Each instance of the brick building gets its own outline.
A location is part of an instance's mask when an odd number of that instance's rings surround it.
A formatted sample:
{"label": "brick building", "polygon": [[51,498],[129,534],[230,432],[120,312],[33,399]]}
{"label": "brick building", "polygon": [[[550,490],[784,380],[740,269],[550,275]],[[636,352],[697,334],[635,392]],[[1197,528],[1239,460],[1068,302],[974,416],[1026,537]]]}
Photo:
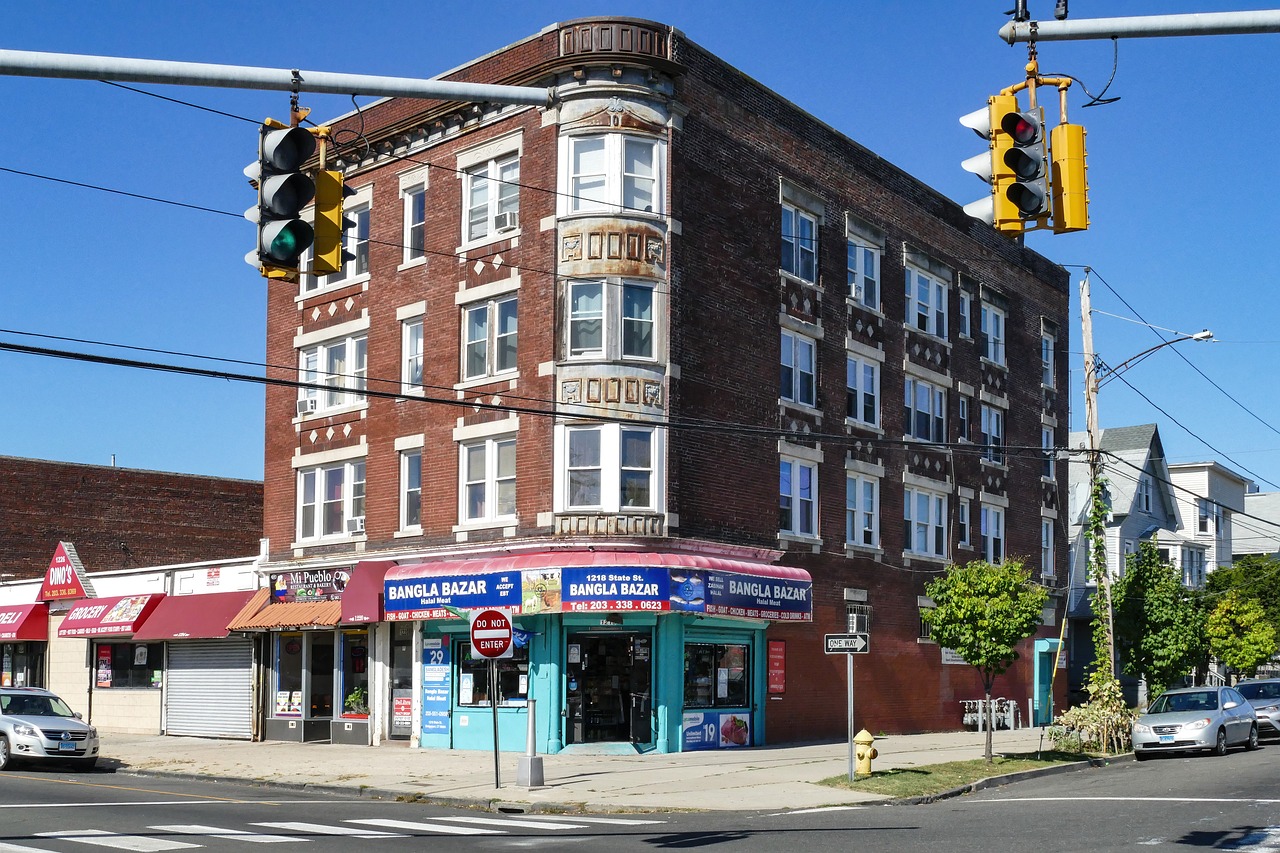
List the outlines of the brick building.
{"label": "brick building", "polygon": [[[554,751],[591,741],[651,746],[663,752],[844,736],[846,659],[823,653],[822,634],[848,631],[850,614],[871,613],[871,651],[855,660],[859,724],[885,732],[958,729],[962,702],[981,694],[975,673],[921,634],[925,584],[951,561],[1021,557],[1056,592],[1046,625],[995,690],[1044,713],[1065,577],[1064,478],[1041,448],[1063,445],[1067,427],[1067,273],[963,214],[960,207],[662,24],[632,19],[594,18],[559,24],[449,72],[446,79],[548,87],[549,108],[384,99],[337,120],[338,164],[352,189],[347,266],[339,273],[269,290],[267,361],[310,386],[266,390],[265,532],[279,600],[248,626],[272,632],[269,737],[406,737],[423,746],[488,747],[490,697],[499,702],[503,748],[522,749],[527,699],[537,698],[539,749]],[[489,605],[515,613],[517,651],[490,670],[471,658],[464,611]],[[314,610],[313,600],[349,596],[354,588],[382,592],[381,607]]]}

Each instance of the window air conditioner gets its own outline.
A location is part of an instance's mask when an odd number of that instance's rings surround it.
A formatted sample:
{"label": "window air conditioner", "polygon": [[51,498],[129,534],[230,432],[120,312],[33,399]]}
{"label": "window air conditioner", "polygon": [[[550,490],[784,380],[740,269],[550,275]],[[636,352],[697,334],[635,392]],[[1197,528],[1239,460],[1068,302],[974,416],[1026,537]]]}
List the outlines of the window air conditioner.
{"label": "window air conditioner", "polygon": [[297,401],[297,415],[302,416],[312,414],[317,411],[318,401],[316,398],[304,398]]}
{"label": "window air conditioner", "polygon": [[508,211],[494,215],[494,225],[495,231],[503,231],[512,230],[518,227],[518,217],[517,213]]}
{"label": "window air conditioner", "polygon": [[347,520],[346,525],[348,533],[354,534],[365,533],[365,517],[354,517]]}

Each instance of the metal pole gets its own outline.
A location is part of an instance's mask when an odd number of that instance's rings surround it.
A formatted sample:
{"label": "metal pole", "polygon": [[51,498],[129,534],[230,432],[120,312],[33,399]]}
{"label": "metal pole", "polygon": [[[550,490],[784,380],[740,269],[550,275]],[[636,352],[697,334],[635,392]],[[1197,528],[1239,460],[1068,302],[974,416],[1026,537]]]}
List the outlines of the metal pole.
{"label": "metal pole", "polygon": [[855,780],[855,745],[854,741],[856,734],[854,722],[854,655],[846,652],[847,666],[847,684],[848,748],[848,777],[851,782]]}
{"label": "metal pole", "polygon": [[999,36],[1011,45],[1016,42],[1103,39],[1127,37],[1155,37],[1267,33],[1280,32],[1280,10],[1249,11],[1125,17],[1048,21],[1008,22],[999,29]]}
{"label": "metal pole", "polygon": [[544,88],[338,73],[172,61],[10,50],[0,50],[0,75],[51,78],[99,80],[347,95],[430,98],[444,100],[549,106],[555,90]]}
{"label": "metal pole", "polygon": [[492,710],[493,730],[494,756],[495,788],[501,788],[499,757],[499,734],[497,700],[497,676],[496,659],[489,658],[489,697]]}
{"label": "metal pole", "polygon": [[526,744],[526,757],[532,758],[536,756],[536,699],[527,698],[527,721]]}

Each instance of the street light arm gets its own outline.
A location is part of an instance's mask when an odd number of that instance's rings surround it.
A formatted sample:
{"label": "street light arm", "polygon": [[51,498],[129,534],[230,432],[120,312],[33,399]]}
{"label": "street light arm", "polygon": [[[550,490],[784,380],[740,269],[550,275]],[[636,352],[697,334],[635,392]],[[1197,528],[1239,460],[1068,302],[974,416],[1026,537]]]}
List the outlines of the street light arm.
{"label": "street light arm", "polygon": [[1212,341],[1213,333],[1207,329],[1193,334],[1188,334],[1162,342],[1138,353],[1113,367],[1104,363],[1095,357],[1099,371],[1106,373],[1105,377],[1101,378],[1099,384],[1104,384],[1112,378],[1140,362],[1155,352],[1167,346],[1189,340],[1202,341]]}

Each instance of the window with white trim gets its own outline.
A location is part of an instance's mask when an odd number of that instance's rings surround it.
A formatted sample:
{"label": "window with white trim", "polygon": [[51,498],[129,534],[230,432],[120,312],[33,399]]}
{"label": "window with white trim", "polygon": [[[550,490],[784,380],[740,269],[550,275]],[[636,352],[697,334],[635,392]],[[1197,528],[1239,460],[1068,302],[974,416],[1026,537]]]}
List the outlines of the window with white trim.
{"label": "window with white trim", "polygon": [[1151,476],[1145,472],[1141,472],[1138,477],[1136,493],[1136,501],[1138,510],[1148,514],[1152,513],[1152,501],[1153,485]]}
{"label": "window with white trim", "polygon": [[463,307],[463,321],[462,374],[464,381],[510,372],[516,369],[518,327],[517,296],[509,296]]}
{"label": "window with white trim", "polygon": [[[355,405],[365,401],[364,392],[367,382],[367,335],[363,333],[303,348],[299,352],[299,374],[302,382],[326,386],[323,390],[315,387],[299,388],[299,401],[314,401],[312,407],[318,412]],[[300,404],[300,413],[304,410]]]}
{"label": "window with white trim", "polygon": [[947,335],[947,303],[949,286],[939,278],[914,267],[907,266],[905,277],[906,307],[904,321],[907,325],[926,333],[946,339]]}
{"label": "window with white trim", "polygon": [[880,271],[881,251],[879,247],[857,237],[849,237],[847,243],[847,269],[848,297],[855,302],[875,311],[880,311]]}
{"label": "window with white trim", "polygon": [[1054,520],[1041,518],[1041,549],[1040,564],[1041,576],[1045,578],[1054,577],[1055,571]]}
{"label": "window with white trim", "polygon": [[946,527],[947,513],[947,497],[943,494],[919,487],[907,486],[904,490],[904,550],[910,553],[942,559],[947,557]]}
{"label": "window with white trim", "polygon": [[971,412],[972,400],[968,395],[958,395],[958,421],[957,425],[958,439],[962,441],[970,441],[970,436]]}
{"label": "window with white trim", "polygon": [[417,530],[421,528],[422,520],[422,449],[405,450],[400,452],[400,530]]}
{"label": "window with white trim", "polygon": [[470,523],[514,519],[516,512],[516,440],[514,436],[498,436],[461,444],[461,518],[464,523]]}
{"label": "window with white trim", "polygon": [[663,161],[665,146],[659,139],[612,132],[601,134],[562,136],[562,160],[560,173],[564,178],[560,208],[562,214],[589,212],[662,213],[664,209]]}
{"label": "window with white trim", "polygon": [[983,336],[984,348],[984,357],[990,361],[1001,365],[1005,365],[1005,335],[1006,317],[1004,311],[984,302],[981,308],[981,329]]}
{"label": "window with white trim", "polygon": [[970,501],[966,498],[957,498],[957,533],[958,545],[967,546],[971,545]]}
{"label": "window with white trim", "polygon": [[515,230],[519,225],[519,157],[517,153],[510,153],[466,168],[463,173],[463,240],[468,243],[481,240],[500,232]]}
{"label": "window with white trim", "polygon": [[565,510],[595,510],[605,512],[636,510],[657,510],[660,498],[657,467],[659,434],[654,428],[623,424],[564,426],[560,467],[563,486],[563,506]]}
{"label": "window with white trim", "polygon": [[983,404],[981,408],[981,436],[983,449],[982,458],[1000,464],[1005,464],[1005,414],[1004,410],[994,406]]}
{"label": "window with white trim", "polygon": [[812,213],[784,201],[781,206],[781,259],[780,264],[782,271],[808,283],[816,283],[816,269],[818,220]]}
{"label": "window with white trim", "polygon": [[424,394],[423,384],[424,356],[423,350],[424,340],[424,321],[420,317],[402,322],[402,392],[418,395]]}
{"label": "window with white trim", "polygon": [[569,357],[593,357],[614,360],[655,360],[656,354],[655,287],[649,283],[632,281],[569,281],[565,287],[568,302],[567,351]]}
{"label": "window with white trim", "polygon": [[1056,387],[1054,362],[1055,360],[1054,353],[1056,342],[1055,336],[1047,332],[1041,332],[1042,383],[1045,387],[1052,388]]}
{"label": "window with white trim", "polygon": [[401,189],[403,204],[403,253],[402,264],[406,265],[425,258],[426,196],[426,183],[419,182]]}
{"label": "window with white trim", "polygon": [[927,381],[908,375],[905,379],[904,398],[904,433],[908,436],[922,440],[942,443],[946,442],[945,412],[946,394],[945,390]]}
{"label": "window with white trim", "polygon": [[1205,549],[1186,546],[1181,547],[1182,579],[1185,586],[1198,589],[1204,587],[1206,576],[1206,553]]}
{"label": "window with white trim", "polygon": [[872,427],[879,427],[879,388],[880,366],[878,362],[858,355],[847,354],[846,379],[847,397],[845,418]]}
{"label": "window with white trim", "polygon": [[1223,528],[1223,508],[1215,502],[1207,498],[1198,498],[1198,532],[1203,534],[1212,533],[1219,533]]}
{"label": "window with white trim", "polygon": [[333,464],[299,469],[297,473],[298,503],[298,541],[343,537],[363,532],[365,511],[365,459],[358,459]]}
{"label": "window with white trim", "polygon": [[846,543],[854,546],[879,547],[879,479],[865,474],[848,473],[846,481]]}
{"label": "window with white trim", "polygon": [[816,342],[812,339],[784,328],[781,332],[780,385],[780,395],[782,399],[802,405],[812,407],[816,405]]}
{"label": "window with white trim", "polygon": [[780,503],[779,530],[785,534],[812,537],[817,535],[817,466],[810,462],[783,456],[780,461]]}
{"label": "window with white trim", "polygon": [[972,336],[971,319],[972,294],[962,289],[959,293],[959,300],[958,307],[959,335],[963,338],[969,338]]}
{"label": "window with white trim", "polygon": [[980,523],[981,545],[982,554],[985,561],[994,564],[1002,563],[1005,557],[1005,522],[1003,509],[999,507],[983,505],[980,511]]}

